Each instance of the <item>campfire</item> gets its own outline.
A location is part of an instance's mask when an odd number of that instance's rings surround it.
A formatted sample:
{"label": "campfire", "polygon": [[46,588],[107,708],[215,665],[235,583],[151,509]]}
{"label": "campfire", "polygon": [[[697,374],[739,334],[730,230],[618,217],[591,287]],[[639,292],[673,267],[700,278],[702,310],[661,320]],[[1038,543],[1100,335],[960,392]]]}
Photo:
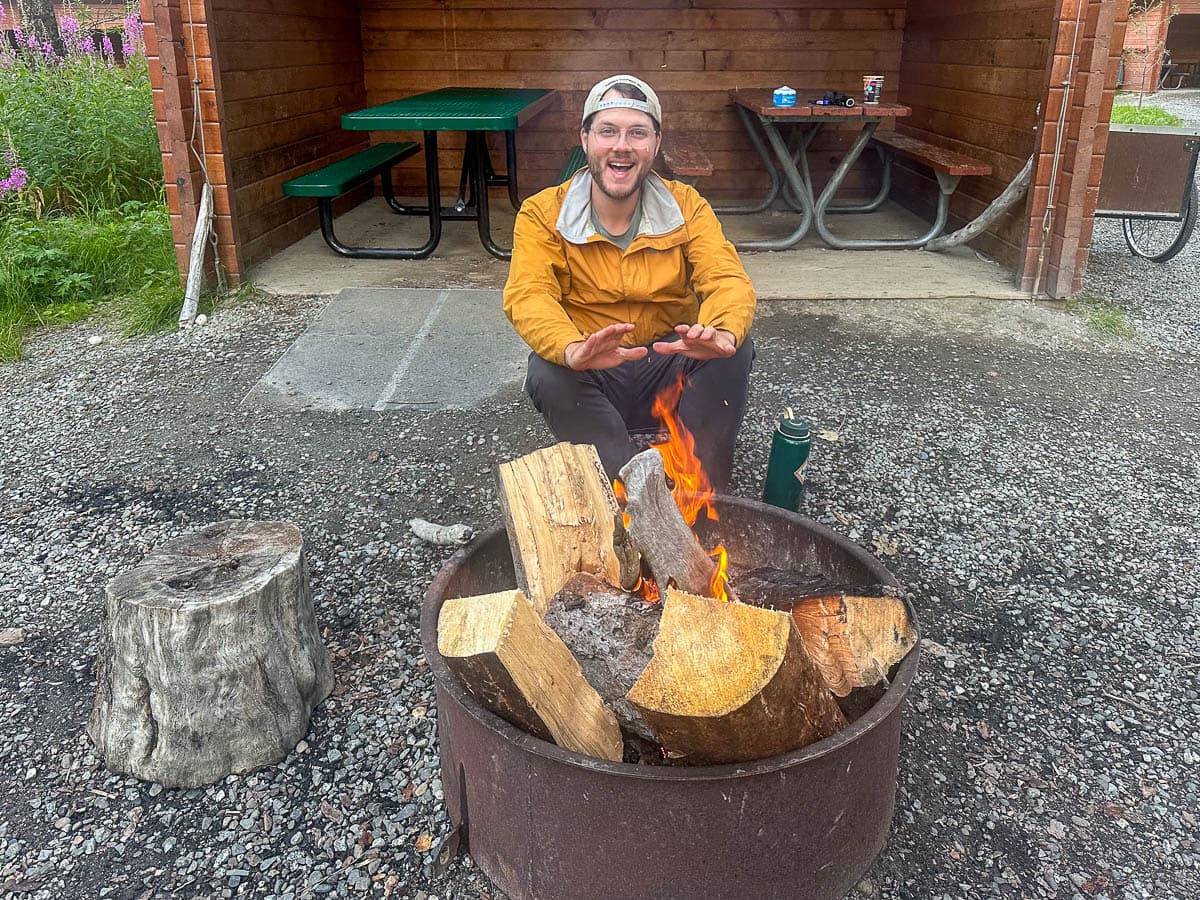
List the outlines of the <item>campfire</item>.
{"label": "campfire", "polygon": [[880,594],[878,585],[844,584],[822,572],[760,566],[741,570],[721,542],[706,549],[698,534],[712,534],[719,519],[714,493],[695,453],[692,438],[675,413],[681,382],[658,398],[654,410],[669,438],[634,457],[610,484],[592,446],[560,443],[499,466],[499,482],[518,589],[446,600],[437,623],[437,649],[449,669],[482,705],[525,731],[572,751],[611,761],[682,765],[746,762],[786,753],[833,735],[863,713],[886,688],[888,671],[915,645],[917,634],[901,599]]}

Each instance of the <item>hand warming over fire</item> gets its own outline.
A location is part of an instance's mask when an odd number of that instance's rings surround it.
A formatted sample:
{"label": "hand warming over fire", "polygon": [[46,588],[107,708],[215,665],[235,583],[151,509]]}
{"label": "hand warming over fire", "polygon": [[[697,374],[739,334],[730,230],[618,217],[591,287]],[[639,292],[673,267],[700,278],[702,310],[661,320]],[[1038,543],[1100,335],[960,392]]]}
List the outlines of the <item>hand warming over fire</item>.
{"label": "hand warming over fire", "polygon": [[652,345],[655,352],[662,354],[679,354],[689,358],[703,360],[730,357],[736,353],[736,340],[731,332],[696,323],[691,325],[681,324],[674,329],[681,339],[673,342],[659,341]]}
{"label": "hand warming over fire", "polygon": [[645,347],[636,347],[628,348],[620,346],[622,338],[634,329],[633,323],[614,323],[588,336],[585,340],[571,343],[565,349],[565,360],[567,367],[573,370],[589,370],[614,368],[628,360],[642,359],[649,353]]}

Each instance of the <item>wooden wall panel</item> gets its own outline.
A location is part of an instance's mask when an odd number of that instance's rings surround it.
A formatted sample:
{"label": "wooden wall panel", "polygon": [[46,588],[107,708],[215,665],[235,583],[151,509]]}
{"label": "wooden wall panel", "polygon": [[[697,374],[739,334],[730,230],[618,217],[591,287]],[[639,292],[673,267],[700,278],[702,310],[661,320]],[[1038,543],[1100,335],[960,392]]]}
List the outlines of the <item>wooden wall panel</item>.
{"label": "wooden wall panel", "polygon": [[[965,0],[951,4],[936,0],[910,0],[900,68],[899,100],[913,107],[913,115],[897,124],[901,130],[986,161],[993,165],[993,177],[964,177],[952,202],[950,230],[975,217],[1002,191],[1035,149],[1039,105],[1044,98],[1055,23],[1056,0]],[[1015,270],[1020,262],[1028,232],[1026,206],[1022,203],[990,231],[974,241],[975,245]],[[932,216],[938,185],[929,173],[906,168],[897,172],[896,187],[902,201],[925,216]]]}
{"label": "wooden wall panel", "polygon": [[[626,71],[649,82],[663,102],[665,131],[682,130],[698,136],[715,163],[716,173],[699,187],[717,202],[765,193],[767,182],[755,153],[726,97],[734,87],[773,87],[786,83],[800,90],[801,103],[828,88],[860,93],[862,73],[884,72],[886,79],[885,99],[895,99],[907,0],[794,0],[769,4],[761,0],[620,0],[601,5],[591,0],[548,0],[544,3],[498,0],[360,0],[367,103],[380,103],[432,88],[454,85],[545,87],[560,91],[557,103],[519,131],[523,194],[553,184],[578,136],[579,116],[587,91],[598,79]],[[423,182],[419,167],[404,168],[399,190],[420,195]],[[443,154],[443,183],[458,184],[458,153]],[[846,146],[852,135],[830,128],[816,150]],[[858,174],[849,186],[859,195],[873,189],[873,175]],[[817,178],[831,171],[830,153],[818,153]]]}
{"label": "wooden wall panel", "polygon": [[229,179],[242,267],[264,258],[318,227],[313,201],[282,197],[282,181],[338,159],[367,144],[367,137],[340,129],[340,114],[364,106],[363,61],[360,25],[356,5],[338,0],[306,0],[297,3],[280,0],[211,0],[213,38],[219,46],[222,112]]}

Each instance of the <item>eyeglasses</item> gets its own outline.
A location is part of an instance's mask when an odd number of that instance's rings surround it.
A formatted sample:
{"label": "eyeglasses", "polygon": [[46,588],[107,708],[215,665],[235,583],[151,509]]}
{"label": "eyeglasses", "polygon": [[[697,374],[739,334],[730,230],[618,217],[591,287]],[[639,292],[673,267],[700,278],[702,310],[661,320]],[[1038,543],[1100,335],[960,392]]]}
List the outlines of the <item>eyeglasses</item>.
{"label": "eyeglasses", "polygon": [[636,147],[647,147],[657,135],[653,129],[642,126],[634,126],[623,130],[609,125],[602,125],[591,129],[591,132],[599,143],[605,145],[616,145],[623,134],[630,145]]}

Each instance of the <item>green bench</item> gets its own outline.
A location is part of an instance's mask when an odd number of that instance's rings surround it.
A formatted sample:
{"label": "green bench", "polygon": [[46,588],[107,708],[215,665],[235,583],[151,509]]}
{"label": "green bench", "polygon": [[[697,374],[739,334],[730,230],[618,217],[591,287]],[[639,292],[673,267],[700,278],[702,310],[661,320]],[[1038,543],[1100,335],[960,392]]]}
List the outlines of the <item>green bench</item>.
{"label": "green bench", "polygon": [[[352,248],[341,243],[334,234],[332,201],[361,186],[369,183],[378,176],[381,180],[383,194],[389,205],[398,211],[404,211],[396,202],[391,176],[393,166],[421,152],[420,144],[412,142],[375,144],[344,159],[285,182],[282,187],[285,196],[317,199],[322,234],[328,246],[339,255],[355,258],[393,258],[396,251],[378,251],[374,248]],[[393,255],[381,257],[381,252]]]}
{"label": "green bench", "polygon": [[[693,186],[699,177],[710,176],[713,172],[713,166],[706,154],[698,144],[683,137],[673,137],[668,141],[664,141],[661,156],[668,174],[674,179]],[[576,146],[569,156],[560,173],[559,183],[565,182],[579,170],[587,165],[586,154],[581,146]]]}

